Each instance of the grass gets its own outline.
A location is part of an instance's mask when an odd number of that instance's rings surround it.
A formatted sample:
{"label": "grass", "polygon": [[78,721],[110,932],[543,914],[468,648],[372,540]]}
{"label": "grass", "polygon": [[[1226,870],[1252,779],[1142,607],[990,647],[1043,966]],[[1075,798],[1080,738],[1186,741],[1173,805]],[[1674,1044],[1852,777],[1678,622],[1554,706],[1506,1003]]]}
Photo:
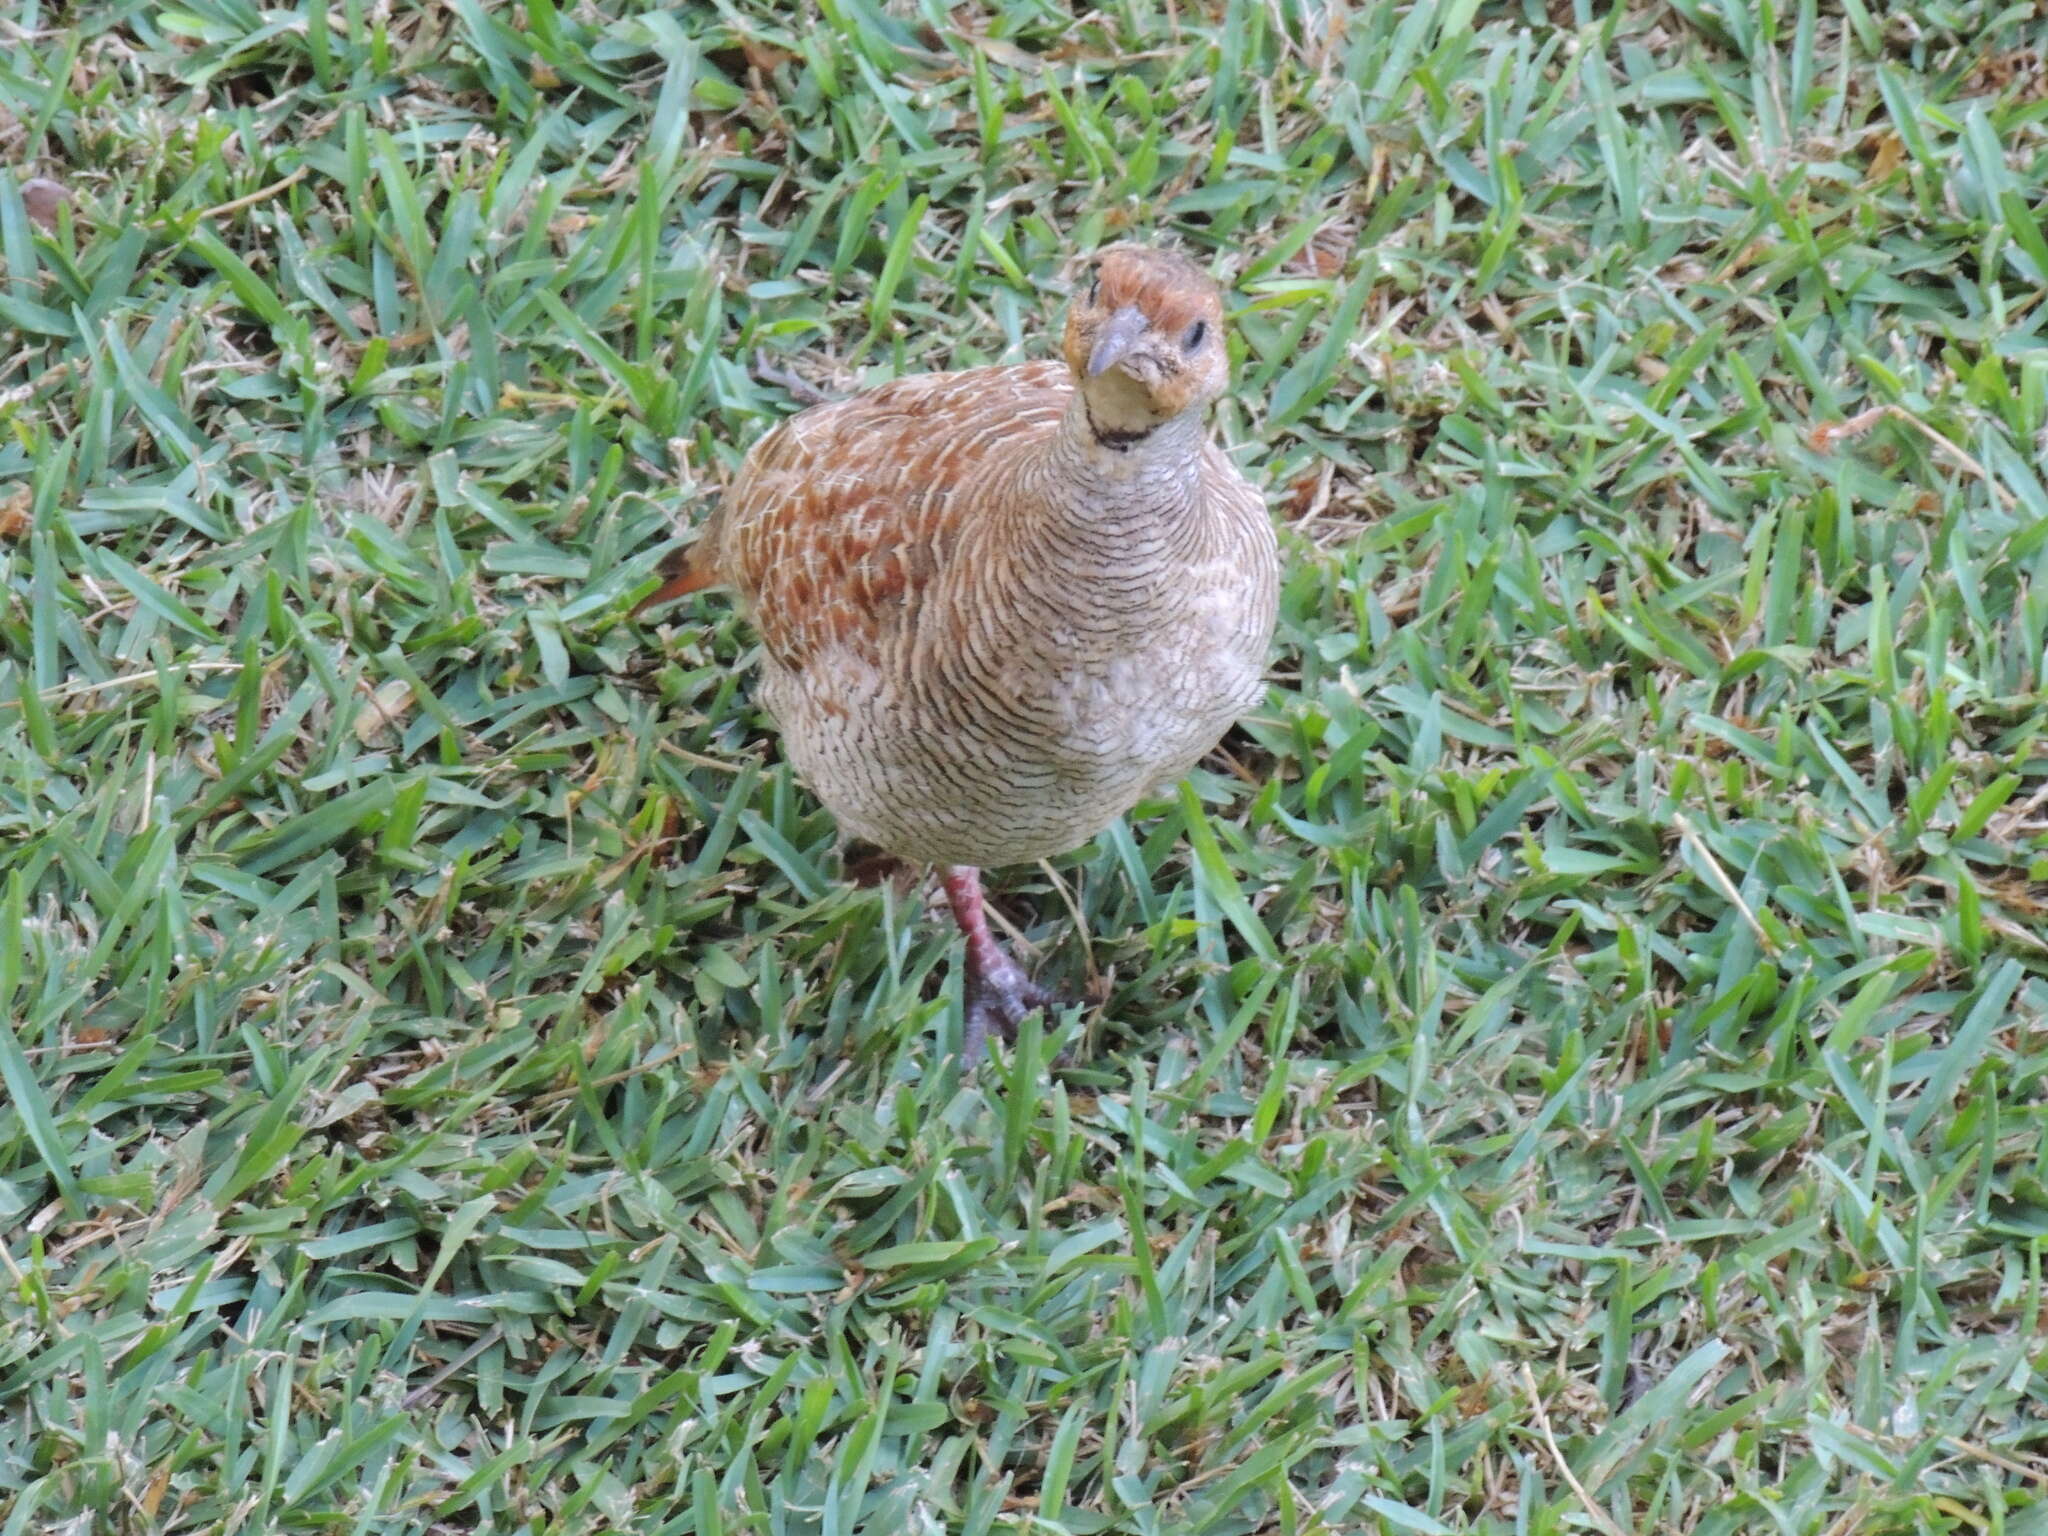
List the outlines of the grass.
{"label": "grass", "polygon": [[[117,1532],[1879,1533],[2048,1531],[2048,924],[2048,236],[2048,30],[2027,4],[1681,1],[1643,7],[1114,0],[1077,18],[1047,1],[711,5],[22,0],[0,28],[0,755],[0,1536]],[[750,699],[744,632],[717,601],[644,629],[625,611],[751,440],[794,405],[783,372],[838,391],[905,372],[1046,354],[1070,256],[1128,232],[1176,236],[1234,279],[1240,387],[1219,417],[1281,521],[1289,574],[1269,703],[1190,784],[1046,872],[1009,871],[999,903],[1052,979],[1108,998],[963,1079],[947,935],[909,900],[837,881],[831,822],[792,780]]]}

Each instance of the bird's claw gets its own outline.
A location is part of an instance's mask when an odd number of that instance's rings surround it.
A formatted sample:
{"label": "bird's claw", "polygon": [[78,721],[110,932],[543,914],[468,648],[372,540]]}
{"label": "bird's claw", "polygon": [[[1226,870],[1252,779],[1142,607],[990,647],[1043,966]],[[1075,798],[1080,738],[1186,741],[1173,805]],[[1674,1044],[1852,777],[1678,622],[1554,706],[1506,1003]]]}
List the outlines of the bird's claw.
{"label": "bird's claw", "polygon": [[1001,964],[986,968],[971,967],[965,981],[965,1029],[962,1047],[962,1065],[974,1067],[986,1052],[990,1033],[999,1033],[1005,1041],[1013,1041],[1024,1019],[1034,1010],[1052,1010],[1062,1001],[1057,994],[1031,980],[1015,962],[1003,955]]}

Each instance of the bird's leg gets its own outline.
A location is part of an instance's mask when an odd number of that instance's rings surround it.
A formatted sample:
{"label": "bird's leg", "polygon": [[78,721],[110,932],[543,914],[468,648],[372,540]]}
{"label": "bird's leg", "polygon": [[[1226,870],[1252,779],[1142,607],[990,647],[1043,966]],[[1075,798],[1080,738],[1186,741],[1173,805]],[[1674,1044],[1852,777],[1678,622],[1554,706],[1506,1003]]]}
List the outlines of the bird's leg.
{"label": "bird's leg", "polygon": [[985,1051],[987,1036],[993,1027],[1010,1039],[1023,1018],[1034,1009],[1052,1006],[1054,995],[1032,981],[1014,959],[996,942],[987,925],[978,868],[971,866],[948,866],[941,869],[941,879],[950,906],[966,943],[966,968],[964,977],[965,1029],[962,1051],[963,1065],[973,1065]]}

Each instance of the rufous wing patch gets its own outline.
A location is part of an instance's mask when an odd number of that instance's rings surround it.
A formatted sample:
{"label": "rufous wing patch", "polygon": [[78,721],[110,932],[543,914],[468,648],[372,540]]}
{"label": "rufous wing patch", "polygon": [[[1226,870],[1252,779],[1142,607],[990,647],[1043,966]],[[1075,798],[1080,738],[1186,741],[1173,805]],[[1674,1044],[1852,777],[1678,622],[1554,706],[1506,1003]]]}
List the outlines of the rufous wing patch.
{"label": "rufous wing patch", "polygon": [[786,669],[799,670],[823,647],[843,648],[872,662],[941,571],[960,531],[959,485],[1026,435],[1051,433],[1071,391],[1063,368],[1043,363],[911,378],[794,416],[751,453],[718,513],[727,580],[740,594],[770,655]]}

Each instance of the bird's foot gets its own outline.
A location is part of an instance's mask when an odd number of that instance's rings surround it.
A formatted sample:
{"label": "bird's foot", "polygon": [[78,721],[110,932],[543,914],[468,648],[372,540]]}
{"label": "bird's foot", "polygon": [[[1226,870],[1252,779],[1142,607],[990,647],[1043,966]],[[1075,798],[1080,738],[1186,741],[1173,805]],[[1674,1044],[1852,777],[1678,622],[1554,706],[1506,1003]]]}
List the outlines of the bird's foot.
{"label": "bird's foot", "polygon": [[1014,959],[992,943],[980,950],[971,945],[964,981],[965,1028],[962,1049],[963,1066],[975,1065],[985,1053],[990,1032],[998,1033],[1005,1041],[1013,1041],[1024,1019],[1035,1010],[1051,1010],[1060,1004],[1059,995],[1031,980]]}
{"label": "bird's foot", "polygon": [[1060,1001],[1054,993],[1032,981],[1019,964],[995,940],[987,927],[978,872],[971,866],[953,866],[941,870],[942,883],[965,942],[966,962],[964,977],[965,1024],[961,1056],[963,1066],[973,1067],[986,1052],[988,1035],[995,1031],[1010,1041],[1024,1018],[1036,1009],[1051,1009]]}

